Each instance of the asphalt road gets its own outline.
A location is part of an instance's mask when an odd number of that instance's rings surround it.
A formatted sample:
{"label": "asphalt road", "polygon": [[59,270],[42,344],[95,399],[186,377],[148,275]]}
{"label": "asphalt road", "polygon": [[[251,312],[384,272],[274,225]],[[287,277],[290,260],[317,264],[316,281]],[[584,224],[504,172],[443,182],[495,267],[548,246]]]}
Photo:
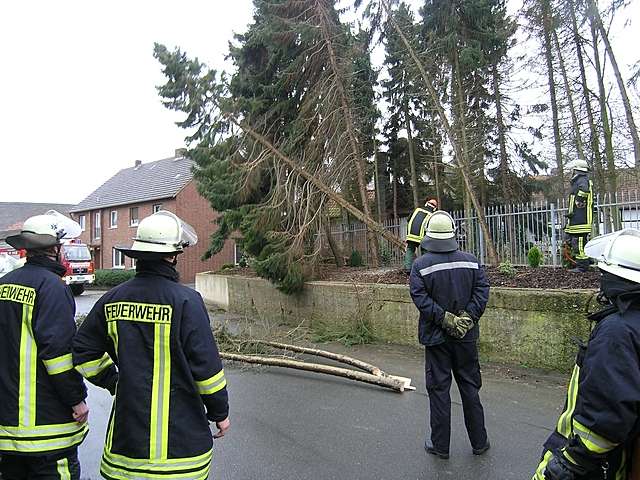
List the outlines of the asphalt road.
{"label": "asphalt road", "polygon": [[[427,411],[428,399],[424,388],[422,352],[418,349],[383,346],[360,346],[349,353],[378,365],[387,372],[412,378],[417,391],[401,394],[339,378],[275,368],[247,368],[236,365],[226,365],[230,398],[232,427],[227,436],[216,441],[211,478],[242,480],[316,479],[320,480],[461,479],[528,479],[534,471],[542,445],[556,419],[563,402],[563,388],[556,379],[529,377],[516,380],[506,371],[485,367],[482,395],[492,449],[482,457],[473,456],[464,428],[461,406],[457,390],[453,390],[451,459],[443,460],[424,453],[423,442],[428,430]],[[80,451],[84,479],[99,479],[98,467],[111,400],[106,392],[94,388],[90,390],[91,432]]]}

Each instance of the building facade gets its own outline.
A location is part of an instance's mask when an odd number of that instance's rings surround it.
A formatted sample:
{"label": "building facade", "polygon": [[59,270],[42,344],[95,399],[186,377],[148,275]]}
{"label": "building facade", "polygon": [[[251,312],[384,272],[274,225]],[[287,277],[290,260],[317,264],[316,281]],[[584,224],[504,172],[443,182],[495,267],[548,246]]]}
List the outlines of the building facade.
{"label": "building facade", "polygon": [[131,245],[140,220],[162,209],[173,212],[194,228],[198,236],[198,244],[189,248],[179,257],[178,266],[181,282],[193,283],[197,272],[218,270],[225,264],[236,263],[236,248],[234,240],[228,241],[222,251],[207,261],[203,261],[202,257],[208,247],[210,237],[217,228],[215,221],[218,215],[211,208],[207,200],[198,194],[191,170],[193,161],[182,156],[177,156],[148,163],[136,162],[135,166],[119,172],[72,209],[72,217],[84,228],[80,239],[90,246],[96,269],[135,269],[135,260],[124,256],[115,247]]}

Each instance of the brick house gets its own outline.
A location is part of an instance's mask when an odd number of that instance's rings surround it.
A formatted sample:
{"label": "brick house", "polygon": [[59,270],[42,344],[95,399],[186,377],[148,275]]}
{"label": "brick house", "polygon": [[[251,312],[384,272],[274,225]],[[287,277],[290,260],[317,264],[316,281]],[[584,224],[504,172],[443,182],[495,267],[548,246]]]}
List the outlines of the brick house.
{"label": "brick house", "polygon": [[235,263],[236,249],[234,241],[228,241],[221,252],[207,261],[200,260],[208,246],[210,235],[218,228],[214,222],[217,216],[205,199],[198,194],[192,172],[193,161],[177,153],[176,156],[148,163],[137,161],[133,167],[121,170],[71,210],[72,216],[83,228],[81,239],[90,247],[97,269],[126,268],[135,268],[135,260],[122,255],[114,247],[131,245],[139,221],[159,210],[171,211],[194,227],[198,236],[198,245],[187,248],[179,258],[178,267],[182,282],[188,283],[195,282],[195,273],[218,269],[227,263]]}

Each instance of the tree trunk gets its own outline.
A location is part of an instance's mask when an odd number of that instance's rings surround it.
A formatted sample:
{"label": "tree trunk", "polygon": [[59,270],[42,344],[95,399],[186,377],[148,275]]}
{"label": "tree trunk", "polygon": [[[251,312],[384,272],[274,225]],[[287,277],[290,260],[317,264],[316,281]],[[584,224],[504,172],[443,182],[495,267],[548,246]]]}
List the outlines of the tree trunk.
{"label": "tree trunk", "polygon": [[612,65],[620,93],[622,98],[629,130],[632,138],[633,144],[635,163],[636,167],[640,168],[640,138],[637,127],[634,120],[631,104],[627,92],[624,80],[623,79],[614,53],[597,6],[594,0],[588,0],[589,8],[589,15],[600,34],[604,42],[606,51]]}
{"label": "tree trunk", "polygon": [[444,130],[452,145],[458,162],[462,161],[463,163],[459,165],[462,178],[466,189],[471,199],[478,216],[479,222],[486,241],[489,263],[495,265],[499,263],[497,252],[486,219],[484,212],[476,196],[470,179],[468,173],[465,169],[469,167],[464,163],[464,154],[454,135],[453,131],[445,110],[441,102],[430,75],[426,70],[423,64],[418,57],[414,49],[395,20],[388,0],[380,0],[386,12],[389,19],[402,41],[419,71],[443,125]]}
{"label": "tree trunk", "polygon": [[503,204],[511,203],[511,192],[508,184],[509,172],[508,157],[506,147],[506,129],[504,122],[502,108],[502,101],[500,89],[500,79],[497,62],[493,64],[493,80],[494,98],[496,105],[496,115],[500,157],[501,187],[503,198]]}
{"label": "tree trunk", "polygon": [[393,163],[393,210],[394,224],[398,224],[399,219],[398,210],[398,185],[397,164],[397,160],[394,156]]}
{"label": "tree trunk", "polygon": [[392,376],[379,376],[354,370],[321,364],[310,363],[284,358],[270,357],[220,352],[221,359],[264,365],[283,367],[337,376],[384,387],[400,392],[404,392],[407,387],[406,382]]}
{"label": "tree trunk", "polygon": [[[320,20],[320,26],[329,57],[331,68],[336,80],[335,84],[337,88],[340,99],[342,111],[345,118],[345,125],[350,141],[353,157],[354,166],[356,170],[357,181],[364,214],[367,218],[372,218],[367,191],[367,182],[365,178],[365,164],[355,126],[355,122],[352,113],[352,106],[343,83],[344,77],[338,65],[337,57],[333,47],[333,38],[328,26],[330,22],[322,1],[316,1],[316,5]],[[374,267],[379,267],[379,249],[378,240],[375,231],[367,230],[368,245],[370,252],[370,266]]]}
{"label": "tree trunk", "polygon": [[434,135],[432,147],[433,155],[434,174],[434,178],[436,193],[436,197],[439,209],[442,209],[442,196],[439,175],[441,159],[441,150],[440,141],[436,141],[436,135]]}
{"label": "tree trunk", "polygon": [[418,180],[416,166],[414,147],[408,106],[406,100],[403,107],[405,122],[405,127],[407,131],[407,138],[409,154],[411,175],[412,191],[414,205],[414,209],[420,206],[418,191]]}
{"label": "tree trunk", "polygon": [[573,126],[577,151],[579,159],[586,160],[582,139],[575,107],[573,99],[573,94],[570,87],[568,76],[563,57],[556,29],[553,27],[551,31],[553,43],[557,52],[561,73],[569,107]]}
{"label": "tree trunk", "polygon": [[374,134],[373,142],[374,146],[374,178],[375,186],[377,211],[378,215],[378,220],[381,224],[383,222],[383,218],[384,212],[382,199],[383,195],[383,190],[380,179],[379,164],[377,142]]}
{"label": "tree trunk", "polygon": [[582,39],[579,32],[575,8],[575,0],[568,1],[571,20],[573,37],[579,66],[582,92],[584,99],[590,131],[590,142],[592,151],[594,168],[596,175],[596,184],[599,192],[606,192],[602,159],[600,149],[600,140],[595,121],[591,101],[591,95],[588,87],[583,55]]}
{"label": "tree trunk", "polygon": [[[590,23],[594,55],[594,63],[598,82],[599,94],[599,101],[601,117],[605,146],[606,172],[605,176],[608,189],[614,196],[617,189],[617,174],[615,164],[615,158],[613,146],[613,137],[612,126],[607,105],[607,99],[605,87],[604,73],[600,59],[598,45],[598,34],[597,27],[593,18],[590,18]],[[617,210],[615,207],[611,209],[614,232],[621,227]],[[609,222],[605,218],[605,231],[609,232]]]}
{"label": "tree trunk", "polygon": [[339,268],[344,266],[344,256],[334,238],[331,231],[331,225],[328,219],[324,224],[325,234],[334,258],[336,266]]}
{"label": "tree trunk", "polygon": [[559,117],[556,93],[556,87],[554,75],[553,56],[551,45],[551,39],[552,19],[550,9],[549,0],[541,0],[542,8],[542,22],[544,37],[544,51],[547,67],[550,98],[553,121],[553,129],[557,169],[561,184],[560,190],[565,198],[566,196],[566,190],[564,169],[559,122]]}
{"label": "tree trunk", "polygon": [[279,160],[308,181],[329,198],[358,220],[367,225],[372,233],[377,233],[394,245],[404,250],[406,248],[403,242],[399,238],[392,234],[370,216],[360,210],[348,201],[341,195],[337,193],[322,181],[283,153],[277,148],[267,139],[256,131],[250,126],[239,120],[230,113],[224,113],[225,118],[237,126],[259,143],[267,150],[273,154],[275,158]]}

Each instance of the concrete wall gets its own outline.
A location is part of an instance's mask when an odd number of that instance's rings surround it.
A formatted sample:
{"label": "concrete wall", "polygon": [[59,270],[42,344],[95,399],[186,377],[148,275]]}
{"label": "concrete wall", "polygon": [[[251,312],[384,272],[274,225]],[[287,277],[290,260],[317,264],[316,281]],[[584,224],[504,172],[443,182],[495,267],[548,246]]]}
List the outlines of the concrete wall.
{"label": "concrete wall", "polygon": [[[331,282],[309,282],[301,294],[289,296],[280,292],[264,279],[227,276],[205,273],[196,275],[196,288],[208,303],[219,305],[233,313],[291,325],[303,323],[312,327],[328,322],[352,322],[357,318],[365,318],[380,341],[401,344],[417,344],[417,311],[411,300],[407,285],[355,284]],[[588,339],[589,325],[584,314],[590,304],[591,311],[596,308],[594,302],[595,292],[582,290],[539,290],[492,288],[487,310],[481,321],[480,351],[485,360],[565,371],[571,368],[576,350],[573,338]]]}

